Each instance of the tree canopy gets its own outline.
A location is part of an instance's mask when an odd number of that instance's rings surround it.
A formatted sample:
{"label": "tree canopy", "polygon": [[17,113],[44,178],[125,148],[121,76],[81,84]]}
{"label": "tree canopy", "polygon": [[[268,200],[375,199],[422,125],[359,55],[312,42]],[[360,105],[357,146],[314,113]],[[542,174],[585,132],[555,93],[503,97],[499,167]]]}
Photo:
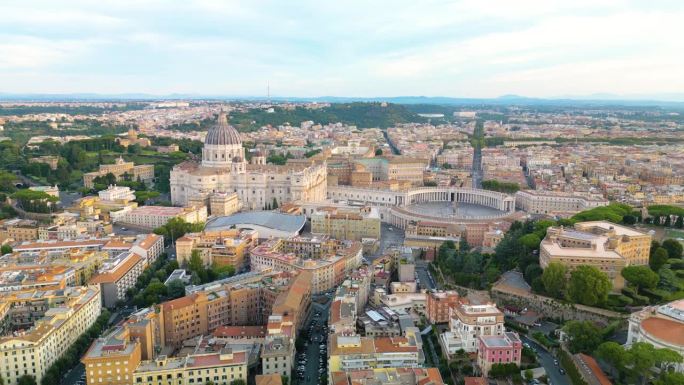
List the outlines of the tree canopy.
{"label": "tree canopy", "polygon": [[607,296],[612,288],[612,283],[606,274],[598,270],[595,266],[580,265],[571,273],[567,291],[568,298],[574,302],[585,305],[592,306],[604,304],[607,300]]}
{"label": "tree canopy", "polygon": [[551,262],[543,272],[541,278],[546,292],[553,297],[557,298],[561,298],[566,288],[566,280],[567,268],[559,262]]}
{"label": "tree canopy", "polygon": [[658,274],[656,273],[647,266],[630,266],[623,268],[621,274],[631,285],[636,286],[637,290],[641,290],[643,288],[654,288],[658,284],[659,278]]}

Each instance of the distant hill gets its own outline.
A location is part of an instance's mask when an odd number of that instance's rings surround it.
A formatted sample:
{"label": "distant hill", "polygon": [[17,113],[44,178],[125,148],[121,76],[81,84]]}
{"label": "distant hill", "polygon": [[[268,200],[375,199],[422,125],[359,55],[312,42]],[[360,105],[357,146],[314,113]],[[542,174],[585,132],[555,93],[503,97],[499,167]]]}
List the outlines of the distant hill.
{"label": "distant hill", "polygon": [[326,124],[339,122],[363,128],[370,128],[374,127],[385,128],[401,123],[414,122],[424,122],[428,120],[421,117],[404,106],[397,104],[373,102],[369,103],[356,102],[352,103],[335,103],[328,107],[313,109],[299,107],[292,109],[287,109],[276,107],[272,113],[262,109],[253,109],[246,112],[230,112],[230,123],[240,130],[245,131],[253,130],[265,125],[277,126],[287,123],[296,127],[305,121],[314,121],[315,123]]}
{"label": "distant hill", "polygon": [[[517,95],[505,95],[494,98],[465,98],[436,96],[432,97],[420,96],[370,97],[344,97],[332,96],[310,97],[272,97],[267,99],[274,102],[316,102],[344,103],[363,102],[384,102],[400,104],[470,105],[474,106],[491,105],[515,105],[532,106],[536,105],[555,106],[658,106],[684,108],[684,93],[629,95],[616,95],[603,93],[584,96],[574,95],[555,98],[534,98]],[[141,93],[115,94],[80,93],[68,94],[40,94],[0,93],[0,101],[111,101],[116,100],[137,101],[170,100],[261,101],[266,100],[265,96],[213,95],[191,94],[174,94],[158,95]]]}

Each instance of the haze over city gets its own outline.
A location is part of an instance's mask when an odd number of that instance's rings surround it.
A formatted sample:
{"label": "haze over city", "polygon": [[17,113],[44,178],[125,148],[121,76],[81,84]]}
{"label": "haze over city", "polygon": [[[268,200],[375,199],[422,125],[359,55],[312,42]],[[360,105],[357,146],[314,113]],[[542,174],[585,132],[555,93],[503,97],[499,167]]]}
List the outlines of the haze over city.
{"label": "haze over city", "polygon": [[67,94],[71,93],[236,96],[266,96],[269,83],[272,96],[291,97],[337,96],[370,97],[413,95],[490,98],[511,94],[547,98],[572,97],[684,100],[681,64],[684,60],[684,3],[677,1],[580,0],[576,1],[421,1],[327,2],[233,1],[199,0],[177,2],[155,1],[29,1],[5,1],[0,6],[3,21],[0,27],[0,93],[19,93]]}

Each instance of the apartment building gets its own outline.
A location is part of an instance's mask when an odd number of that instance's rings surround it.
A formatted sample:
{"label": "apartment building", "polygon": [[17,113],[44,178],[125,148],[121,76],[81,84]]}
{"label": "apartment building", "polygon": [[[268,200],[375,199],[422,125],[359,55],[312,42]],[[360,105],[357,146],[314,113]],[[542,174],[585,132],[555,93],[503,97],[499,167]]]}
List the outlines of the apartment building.
{"label": "apartment building", "polygon": [[117,327],[114,331],[103,337],[96,339],[81,360],[85,367],[86,381],[87,385],[102,384],[100,383],[115,385],[131,385],[135,382],[133,374],[141,361],[141,344],[131,337],[129,329],[124,327]]}
{"label": "apartment building", "polygon": [[139,255],[145,259],[145,265],[149,265],[155,262],[161,255],[164,251],[164,236],[151,233],[149,234],[141,234],[137,236],[133,244],[130,248],[130,251]]}
{"label": "apartment building", "polygon": [[575,223],[574,228],[553,227],[547,228],[547,233],[540,246],[540,265],[544,270],[551,262],[558,262],[572,270],[581,265],[593,266],[607,274],[612,281],[614,290],[620,290],[625,284],[624,279],[620,273],[624,267],[632,265],[647,265],[650,253],[651,235],[605,221]]}
{"label": "apartment building", "polygon": [[335,372],[387,368],[408,368],[419,367],[424,360],[422,353],[417,344],[417,339],[421,337],[411,333],[404,337],[364,337],[356,335],[349,335],[331,334],[328,342],[329,356],[329,375]]}
{"label": "apartment building", "polygon": [[207,218],[207,206],[178,207],[156,206],[141,206],[128,211],[118,220],[120,223],[144,229],[152,230],[164,225],[173,218],[179,218],[189,223],[199,223],[206,222]]}
{"label": "apartment building", "polygon": [[477,362],[483,375],[487,376],[493,364],[514,364],[519,366],[521,362],[522,343],[517,333],[511,332],[506,332],[501,335],[479,335],[479,345]]}
{"label": "apartment building", "polygon": [[342,210],[335,208],[323,208],[311,215],[311,233],[317,234],[327,235],[340,240],[349,240],[360,241],[365,238],[380,239],[381,231],[381,223],[379,213],[377,208],[365,207],[358,210]]}
{"label": "apartment building", "polygon": [[280,297],[301,293],[300,285],[309,283],[309,277],[303,277],[297,281],[297,273],[266,273],[250,272],[200,286],[186,287],[186,296],[162,303],[160,307],[162,314],[165,344],[178,347],[183,341],[196,336],[208,334],[219,327],[229,325],[233,326],[264,325],[274,310],[281,307],[283,313],[294,313],[294,303],[308,305],[308,300],[304,299],[297,300]]}
{"label": "apartment building", "polygon": [[483,336],[501,336],[504,332],[504,315],[493,303],[489,303],[481,305],[474,305],[461,303],[454,307],[450,308],[449,331],[443,333],[440,338],[440,342],[449,356],[455,354],[458,350],[462,349],[467,352],[472,353],[477,351],[479,347],[478,337]]}
{"label": "apartment building", "polygon": [[329,290],[340,284],[349,274],[361,265],[362,257],[362,246],[359,242],[323,240],[319,238],[310,238],[297,237],[286,239],[273,239],[261,244],[250,251],[250,266],[252,271],[258,271],[270,269],[278,271],[294,271],[311,273],[312,279],[312,293],[319,293]]}
{"label": "apartment building", "polygon": [[38,221],[33,220],[13,218],[11,219],[7,219],[0,221],[0,240],[12,240],[16,242],[20,242],[35,241],[38,237]]}
{"label": "apartment building", "polygon": [[[26,331],[15,331],[0,338],[0,374],[7,385],[16,385],[18,378],[24,375],[34,376],[38,384],[47,370],[96,320],[100,314],[101,306],[100,292],[98,286],[87,286],[89,287],[69,288],[59,294],[51,294],[63,296],[44,312],[40,311],[42,316]],[[11,311],[5,314],[10,315]]]}
{"label": "apartment building", "polygon": [[125,252],[105,262],[97,275],[92,278],[90,282],[92,284],[99,285],[102,295],[103,307],[112,308],[116,306],[117,302],[125,300],[127,290],[134,287],[138,278],[142,273],[146,265],[143,257],[133,252]]}
{"label": "apartment building", "polygon": [[142,360],[140,340],[131,334],[128,326],[120,326],[106,336],[95,340],[82,359],[86,369],[87,384],[92,385],[104,383],[118,385],[131,385],[135,384],[152,385],[166,384],[191,385],[210,383],[221,385],[229,385],[236,380],[247,380],[248,352],[243,350],[235,351],[224,343],[200,338],[192,348],[181,356],[170,356],[160,355],[150,360]]}
{"label": "apartment building", "polygon": [[258,241],[258,234],[256,230],[238,229],[231,229],[229,230],[210,230],[199,233],[189,233],[176,240],[176,258],[180,264],[187,263],[190,259],[193,250],[198,250],[205,266],[211,266],[215,264],[220,266],[231,265],[235,267],[237,271],[245,270],[247,263],[247,254],[250,249],[257,245]]}
{"label": "apartment building", "polygon": [[380,385],[384,384],[401,385],[445,385],[438,368],[381,368],[376,369],[341,371],[331,373],[331,383],[338,385]]}
{"label": "apartment building", "polygon": [[429,291],[427,295],[426,310],[427,321],[432,324],[448,323],[450,318],[450,309],[462,303],[467,303],[467,299],[460,297],[457,291]]}

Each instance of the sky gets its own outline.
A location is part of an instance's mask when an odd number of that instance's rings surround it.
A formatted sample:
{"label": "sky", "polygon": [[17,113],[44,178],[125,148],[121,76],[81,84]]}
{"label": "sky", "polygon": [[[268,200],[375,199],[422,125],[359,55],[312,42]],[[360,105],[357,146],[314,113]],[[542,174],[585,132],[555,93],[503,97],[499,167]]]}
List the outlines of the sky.
{"label": "sky", "polygon": [[365,97],[417,95],[461,97],[494,97],[513,94],[534,97],[559,97],[610,94],[628,96],[684,94],[684,1],[554,0],[372,1],[346,1],[116,0],[3,0],[0,4],[0,93],[89,93],[112,94],[132,93],[243,96],[266,96],[269,85],[271,96],[336,96]]}

